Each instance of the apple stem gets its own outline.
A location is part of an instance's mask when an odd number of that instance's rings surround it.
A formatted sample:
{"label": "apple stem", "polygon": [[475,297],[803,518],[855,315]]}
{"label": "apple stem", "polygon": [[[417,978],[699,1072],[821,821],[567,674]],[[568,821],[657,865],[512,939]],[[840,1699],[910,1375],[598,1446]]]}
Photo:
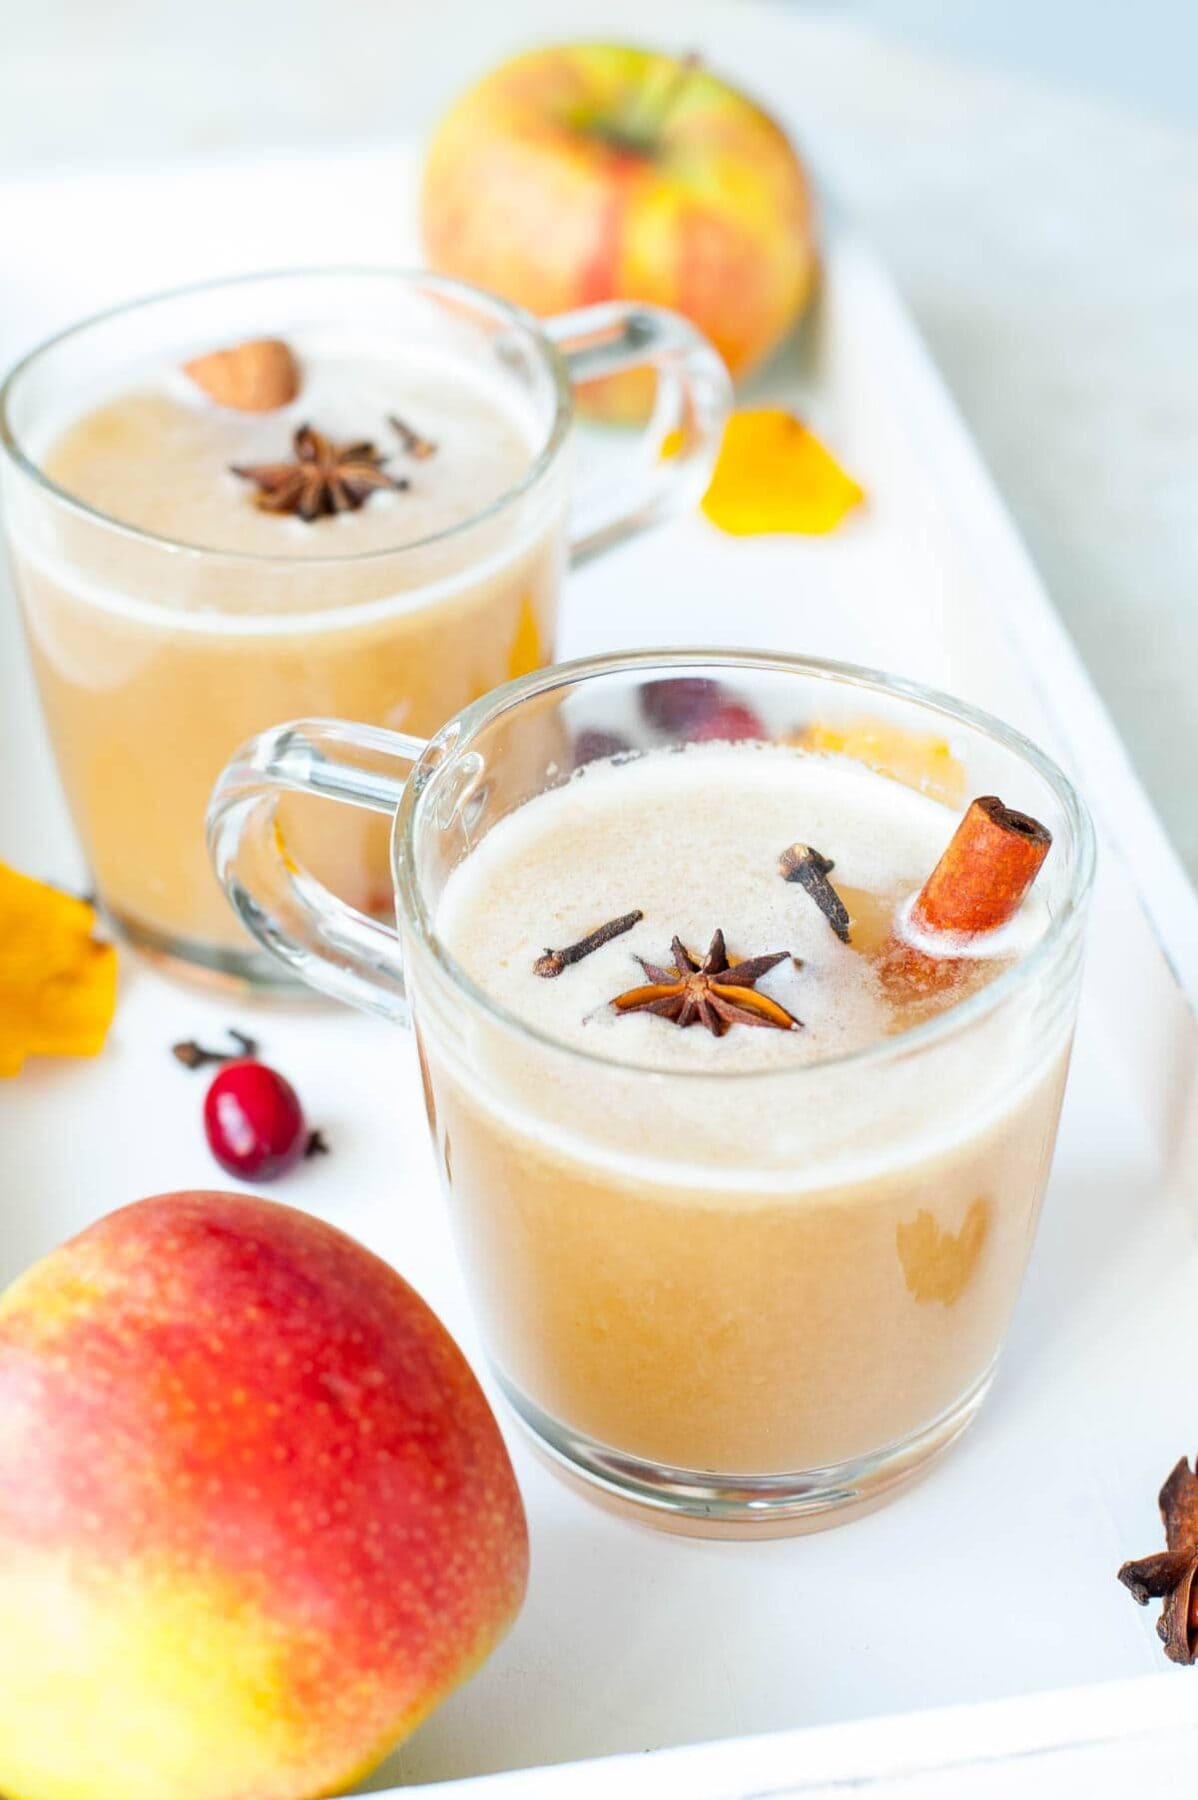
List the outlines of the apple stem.
{"label": "apple stem", "polygon": [[691,51],[677,59],[663,59],[659,69],[643,84],[631,90],[623,112],[606,134],[609,140],[618,147],[644,154],[653,150],[662,127],[694,74],[703,64],[698,52]]}

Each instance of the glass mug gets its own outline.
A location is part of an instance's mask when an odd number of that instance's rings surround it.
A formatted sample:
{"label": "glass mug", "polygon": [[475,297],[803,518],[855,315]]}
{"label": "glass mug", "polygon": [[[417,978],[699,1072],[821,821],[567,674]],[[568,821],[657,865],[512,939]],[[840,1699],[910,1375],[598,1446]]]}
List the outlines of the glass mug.
{"label": "glass mug", "polygon": [[[42,701],[66,794],[105,912],[138,947],[193,968],[269,983],[281,970],[262,957],[223,901],[204,854],[203,813],[214,780],[239,742],[277,718],[319,712],[427,734],[496,685],[553,660],[562,568],[696,501],[707,483],[730,401],[729,379],[716,353],[686,320],[651,307],[614,301],[543,322],[455,281],[406,272],[328,270],[219,281],[137,303],[79,325],[31,353],[0,389],[0,480],[13,570]],[[58,488],[41,463],[58,430],[81,415],[76,396],[111,393],[122,372],[171,367],[214,345],[346,328],[348,320],[365,345],[379,340],[453,370],[459,395],[474,381],[536,428],[526,471],[501,497],[461,523],[396,548],[353,553],[263,555],[206,549],[115,521]],[[606,458],[606,474],[571,497],[571,429],[576,385],[641,364],[657,371],[657,404],[646,430]],[[365,814],[328,820],[298,802],[286,824],[304,857],[362,911],[390,909],[387,831]],[[289,409],[281,457],[304,402]],[[679,448],[668,460],[660,455],[668,433]]]}
{"label": "glass mug", "polygon": [[[462,1262],[497,1381],[522,1423],[557,1466],[674,1528],[726,1535],[781,1533],[829,1522],[888,1493],[958,1435],[984,1400],[1017,1298],[1053,1150],[1076,1009],[1094,843],[1088,816],[1068,780],[1043,753],[995,719],[911,683],[840,665],[753,653],[612,655],[532,674],[473,704],[428,742],[338,721],[289,723],[250,742],[221,777],[208,816],[214,865],[237,913],[259,941],[314,987],[394,1020],[411,1016],[418,1036],[428,1115]],[[1040,880],[1050,922],[1024,958],[945,1013],[856,1053],[813,1065],[720,1075],[641,1068],[567,1046],[513,1018],[468,976],[436,934],[437,905],[449,873],[505,814],[566,777],[578,727],[622,729],[643,683],[688,674],[726,680],[763,720],[948,738],[970,793],[995,793],[1048,824],[1055,843]],[[299,791],[390,815],[397,931],[336,901],[284,851],[275,822],[280,798]]]}

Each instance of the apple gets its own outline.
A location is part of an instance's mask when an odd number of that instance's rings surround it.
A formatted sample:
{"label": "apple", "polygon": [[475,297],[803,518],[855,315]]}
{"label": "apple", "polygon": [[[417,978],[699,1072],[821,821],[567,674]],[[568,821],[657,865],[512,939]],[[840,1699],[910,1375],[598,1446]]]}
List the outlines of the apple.
{"label": "apple", "polygon": [[[583,44],[535,50],[508,60],[456,101],[431,140],[423,175],[420,218],[427,257],[434,268],[495,292],[543,317],[616,296],[656,303],[687,315],[718,348],[734,377],[743,376],[769,355],[791,328],[811,295],[816,269],[811,192],[802,166],[781,128],[755,102],[695,63],[636,48]],[[627,381],[606,384],[620,412],[632,411]]]}
{"label": "apple", "polygon": [[526,1521],[496,1421],[462,1354],[432,1312],[395,1271],[342,1233],[292,1208],[243,1195],[198,1191],[149,1198],[109,1215],[32,1267],[0,1299],[0,1790],[10,1800],[296,1800],[345,1791],[485,1658],[519,1610],[527,1578]]}

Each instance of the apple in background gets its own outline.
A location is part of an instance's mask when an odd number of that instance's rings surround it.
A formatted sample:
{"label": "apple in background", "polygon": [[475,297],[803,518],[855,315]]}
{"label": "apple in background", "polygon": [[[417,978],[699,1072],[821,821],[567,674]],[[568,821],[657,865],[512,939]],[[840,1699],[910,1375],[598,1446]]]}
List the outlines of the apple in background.
{"label": "apple in background", "polygon": [[[456,102],[433,136],[424,171],[420,213],[426,252],[432,267],[497,293],[543,316],[613,297],[643,300],[681,311],[713,341],[735,378],[749,372],[780,343],[807,304],[816,274],[812,203],[804,170],[781,128],[754,102],[691,61],[635,48],[583,44],[531,51],[501,65]],[[615,411],[632,411],[629,382],[606,383]]]}
{"label": "apple in background", "polygon": [[459,1349],[424,1303],[392,1269],[343,1234],[296,1210],[251,1197],[203,1192],[157,1196],[107,1216],[25,1273],[0,1300],[0,1788],[8,1800],[292,1800],[345,1791],[484,1659],[519,1610],[527,1577],[527,1535],[521,1501],[497,1425]]}

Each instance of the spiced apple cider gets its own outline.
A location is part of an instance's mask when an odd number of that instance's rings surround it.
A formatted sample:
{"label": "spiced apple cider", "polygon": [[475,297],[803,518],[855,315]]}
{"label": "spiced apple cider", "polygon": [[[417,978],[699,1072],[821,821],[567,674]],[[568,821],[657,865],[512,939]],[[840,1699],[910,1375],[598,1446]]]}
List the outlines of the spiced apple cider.
{"label": "spiced apple cider", "polygon": [[[204,807],[216,774],[237,744],[273,718],[309,714],[349,717],[424,735],[497,683],[541,664],[551,653],[561,556],[559,504],[484,525],[458,544],[453,533],[519,485],[536,455],[538,422],[497,379],[423,343],[412,345],[340,323],[299,331],[276,349],[293,371],[280,388],[266,369],[260,409],[220,378],[221,352],[187,366],[155,356],[122,371],[114,388],[71,398],[73,413],[54,422],[38,452],[47,477],[65,494],[127,530],[102,532],[88,513],[66,513],[53,542],[14,530],[13,551],[38,681],[67,796],[102,896],[111,914],[141,941],[215,961],[247,940],[210,872],[203,839]],[[360,910],[387,908],[390,893],[385,822],[308,802],[292,802],[282,824],[296,852]]]}
{"label": "spiced apple cider", "polygon": [[[986,1387],[1020,1287],[1053,1146],[1068,1057],[1069,1009],[1036,1026],[998,1006],[965,1029],[971,1007],[1040,942],[1049,914],[1032,882],[1051,844],[1046,830],[987,795],[963,812],[853,759],[779,744],[712,742],[595,760],[499,820],[448,876],[434,929],[469,984],[524,1032],[469,1029],[432,992],[415,992],[430,1115],[462,1255],[498,1376],[519,1414],[565,1462],[623,1493],[720,1497],[735,1494],[741,1513],[776,1483],[792,1512],[861,1492],[875,1463],[893,1480],[966,1422]],[[956,1055],[944,1054],[955,1008],[963,1022]]]}

